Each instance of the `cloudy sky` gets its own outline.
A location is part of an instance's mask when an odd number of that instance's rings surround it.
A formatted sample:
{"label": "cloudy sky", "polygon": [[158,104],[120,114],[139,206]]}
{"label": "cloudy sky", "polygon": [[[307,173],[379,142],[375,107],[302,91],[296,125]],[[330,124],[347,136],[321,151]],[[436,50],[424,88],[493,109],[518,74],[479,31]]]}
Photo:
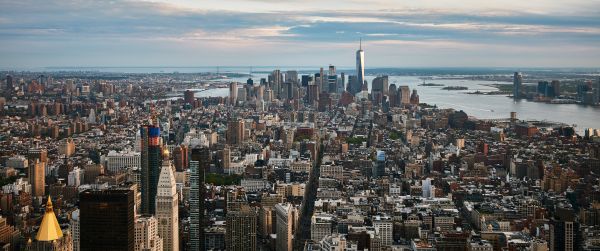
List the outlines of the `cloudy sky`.
{"label": "cloudy sky", "polygon": [[116,0],[112,1],[88,0],[0,0],[0,68],[60,66],[310,66],[334,64],[340,66],[352,66],[359,38],[363,39],[367,67],[434,67],[487,66],[518,67],[600,67],[600,0],[373,0],[172,0],[136,1]]}

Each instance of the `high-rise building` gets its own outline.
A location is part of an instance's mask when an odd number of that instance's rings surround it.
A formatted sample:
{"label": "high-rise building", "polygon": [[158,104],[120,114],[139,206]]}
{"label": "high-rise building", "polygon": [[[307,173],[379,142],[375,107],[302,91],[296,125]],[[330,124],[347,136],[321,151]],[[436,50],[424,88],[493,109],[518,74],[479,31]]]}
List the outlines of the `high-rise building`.
{"label": "high-rise building", "polygon": [[298,73],[297,71],[289,70],[286,73],[286,75],[285,82],[289,82],[294,84],[297,85],[298,81]]}
{"label": "high-rise building", "polygon": [[64,235],[55,215],[53,209],[53,205],[49,196],[46,204],[45,213],[43,217],[36,236],[33,242],[28,242],[24,249],[28,251],[41,250],[66,251],[73,251],[73,241],[69,232],[65,233]]}
{"label": "high-rise building", "polygon": [[135,251],[163,251],[163,245],[162,238],[158,234],[158,221],[156,217],[147,215],[143,216],[137,217],[135,224]]}
{"label": "high-rise building", "polygon": [[357,80],[358,84],[360,84],[361,88],[364,83],[364,52],[362,49],[362,39],[360,42],[359,50],[356,51],[356,62]]}
{"label": "high-rise building", "polygon": [[28,176],[32,189],[32,196],[36,197],[40,197],[45,196],[45,169],[46,163],[42,162],[38,159],[36,159],[35,163],[32,164],[29,168]]}
{"label": "high-rise building", "polygon": [[159,126],[149,125],[142,126],[140,131],[141,135],[141,187],[142,199],[141,210],[142,214],[155,214],[155,197],[156,199],[158,181],[162,159],[162,154],[160,132]]}
{"label": "high-rise building", "polygon": [[398,90],[399,94],[398,93],[399,99],[399,104],[403,105],[406,104],[410,104],[410,90],[408,86],[399,86]]}
{"label": "high-rise building", "polygon": [[375,229],[376,233],[380,237],[382,246],[389,246],[393,244],[393,222],[389,219],[377,218],[373,220],[373,226]]}
{"label": "high-rise building", "polygon": [[549,250],[554,251],[562,250],[567,251],[580,250],[582,243],[582,235],[579,222],[577,220],[572,208],[565,208],[564,205],[558,205],[553,217],[550,219],[550,227]]}
{"label": "high-rise building", "polygon": [[81,250],[99,251],[110,250],[114,250],[133,251],[135,247],[135,207],[133,190],[129,188],[112,188],[103,190],[87,190],[80,193],[80,244]]}
{"label": "high-rise building", "polygon": [[186,90],[184,93],[184,102],[188,104],[194,104],[195,100],[195,94],[194,92],[190,90]]}
{"label": "high-rise building", "polygon": [[189,161],[188,158],[189,154],[188,153],[188,147],[185,145],[181,145],[176,147],[175,147],[173,151],[173,161],[175,166],[175,170],[179,172],[185,171],[187,169]]}
{"label": "high-rise building", "polygon": [[276,230],[277,234],[276,245],[276,250],[287,251],[291,251],[293,247],[293,233],[296,215],[295,207],[291,204],[287,203],[280,203],[275,205],[276,219]]}
{"label": "high-rise building", "polygon": [[244,141],[245,135],[245,129],[244,120],[240,119],[233,119],[228,122],[226,138],[229,145],[239,145]]}
{"label": "high-rise building", "polygon": [[210,151],[208,148],[193,148],[191,151],[191,160],[189,164],[190,168],[190,196],[189,200],[190,206],[190,223],[189,250],[196,251],[204,250],[206,249],[204,241],[204,210],[205,194],[204,177],[205,173],[209,168],[211,160]]}
{"label": "high-rise building", "polygon": [[236,82],[232,82],[230,83],[229,84],[229,104],[233,106],[235,106],[237,102],[238,90],[237,84]]}
{"label": "high-rise building", "polygon": [[73,241],[73,251],[80,251],[80,226],[81,228],[80,221],[80,210],[78,209],[74,211],[73,211],[71,215],[70,226],[71,234]]}
{"label": "high-rise building", "polygon": [[561,92],[560,94],[560,81],[558,80],[554,80],[551,82],[551,86],[554,92],[554,94],[556,97],[560,96]]}
{"label": "high-rise building", "polygon": [[173,172],[173,167],[169,159],[169,151],[165,149],[163,153],[163,162],[159,178],[156,201],[156,216],[158,220],[158,228],[159,235],[163,240],[163,251],[175,251],[179,250],[179,233],[178,198],[176,184]]}
{"label": "high-rise building", "polygon": [[13,77],[10,75],[6,75],[6,88],[5,95],[7,99],[11,99],[12,98],[12,94],[14,90],[14,88]]}
{"label": "high-rise building", "polygon": [[519,99],[521,98],[522,90],[522,74],[519,72],[515,72],[513,78],[513,95],[514,99]]}
{"label": "high-rise building", "polygon": [[420,101],[419,100],[419,96],[416,89],[413,89],[412,93],[410,97],[410,104],[414,105],[418,105]]}
{"label": "high-rise building", "polygon": [[382,102],[384,96],[389,94],[388,93],[388,76],[380,76],[373,79],[372,84],[372,90],[371,90],[373,101],[374,101],[376,105],[380,105]]}
{"label": "high-rise building", "polygon": [[257,249],[257,216],[255,212],[250,209],[246,204],[242,209],[228,212],[226,216],[226,236],[225,240],[226,246],[226,250],[237,251],[251,251]]}

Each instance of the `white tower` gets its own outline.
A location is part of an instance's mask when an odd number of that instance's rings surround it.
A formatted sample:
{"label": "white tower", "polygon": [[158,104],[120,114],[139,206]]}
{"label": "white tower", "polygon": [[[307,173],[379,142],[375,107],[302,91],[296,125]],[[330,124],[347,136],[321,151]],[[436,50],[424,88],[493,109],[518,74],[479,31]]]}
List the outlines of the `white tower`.
{"label": "white tower", "polygon": [[178,222],[178,199],[175,180],[173,172],[173,168],[170,160],[169,159],[169,151],[165,149],[163,153],[163,163],[160,174],[158,184],[156,202],[156,217],[159,223],[158,228],[159,235],[163,240],[163,251],[177,251],[179,247]]}
{"label": "white tower", "polygon": [[356,58],[357,82],[360,84],[356,86],[359,86],[361,89],[364,83],[364,52],[362,49],[362,41],[361,39],[359,50],[356,51]]}

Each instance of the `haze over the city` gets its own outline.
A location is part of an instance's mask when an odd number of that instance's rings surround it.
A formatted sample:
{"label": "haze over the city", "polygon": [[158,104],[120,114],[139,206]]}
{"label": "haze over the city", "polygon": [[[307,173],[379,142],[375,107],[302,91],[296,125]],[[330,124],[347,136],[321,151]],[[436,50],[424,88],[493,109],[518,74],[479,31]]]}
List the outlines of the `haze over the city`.
{"label": "haze over the city", "polygon": [[2,0],[0,15],[0,68],[9,69],[56,66],[202,66],[225,65],[247,66],[256,65],[295,66],[329,63],[341,66],[352,66],[353,54],[361,37],[368,52],[365,59],[367,67],[450,67],[471,66],[534,67],[597,67],[600,59],[600,0],[555,1],[547,0],[523,1],[390,1],[386,0],[368,1],[274,1],[270,0],[200,1],[90,1],[36,1],[32,0],[14,1]]}

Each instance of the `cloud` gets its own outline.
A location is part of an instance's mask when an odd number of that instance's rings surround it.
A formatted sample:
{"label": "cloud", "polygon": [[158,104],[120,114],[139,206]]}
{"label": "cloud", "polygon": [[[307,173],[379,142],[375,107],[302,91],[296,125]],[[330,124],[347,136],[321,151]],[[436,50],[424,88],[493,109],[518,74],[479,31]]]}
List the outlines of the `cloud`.
{"label": "cloud", "polygon": [[[551,48],[589,48],[590,53],[576,56],[583,57],[582,62],[596,62],[591,57],[600,53],[596,45],[600,40],[599,0],[576,0],[561,9],[555,2],[547,0],[487,2],[471,0],[455,1],[450,5],[443,1],[403,1],[377,0],[367,3],[363,1],[312,1],[233,0],[226,2],[209,0],[200,2],[191,0],[151,1],[115,0],[111,1],[75,0],[57,1],[22,0],[18,1],[0,0],[3,11],[0,21],[0,52],[3,56],[0,66],[9,67],[16,62],[23,64],[53,64],[56,60],[39,60],[44,57],[59,59],[76,64],[94,65],[94,61],[110,62],[109,57],[125,59],[135,65],[135,58],[159,57],[167,64],[185,61],[181,58],[187,55],[180,50],[187,49],[205,52],[210,49],[223,55],[214,55],[214,64],[222,64],[223,58],[256,57],[267,64],[285,61],[280,52],[293,53],[295,48],[306,53],[297,55],[296,64],[315,64],[313,54],[335,51],[337,56],[347,53],[351,61],[356,42],[362,36],[371,52],[381,53],[385,50],[393,50],[397,47],[407,46],[424,54],[422,58],[431,60],[433,65],[438,61],[433,49],[445,50],[450,48],[487,59],[502,56],[486,53],[492,48],[521,48],[522,62],[539,62],[540,48],[550,55],[556,52]],[[373,60],[381,64],[391,65],[398,60],[386,59],[390,62]],[[89,51],[105,50],[97,55]],[[78,53],[95,57],[77,57]],[[563,57],[556,63],[567,62]],[[329,61],[342,61],[339,57]],[[575,54],[570,60],[576,61]]]}

